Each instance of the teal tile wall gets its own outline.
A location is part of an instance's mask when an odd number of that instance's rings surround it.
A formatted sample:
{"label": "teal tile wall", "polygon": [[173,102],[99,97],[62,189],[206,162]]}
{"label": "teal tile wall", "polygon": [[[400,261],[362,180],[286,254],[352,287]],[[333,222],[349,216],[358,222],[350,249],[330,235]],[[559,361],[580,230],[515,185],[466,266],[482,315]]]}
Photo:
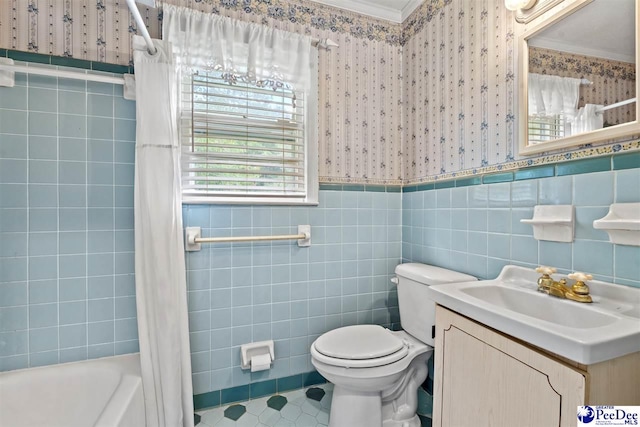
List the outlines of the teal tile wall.
{"label": "teal tile wall", "polygon": [[[422,262],[462,271],[484,279],[496,277],[504,265],[511,264],[533,267],[541,264],[555,266],[562,274],[577,270],[592,273],[597,279],[640,288],[640,247],[610,244],[606,232],[593,229],[592,222],[606,215],[611,203],[640,202],[640,165],[635,161],[635,168],[629,168],[637,153],[604,158],[588,162],[582,161],[556,165],[556,177],[551,170],[541,169],[535,173],[516,172],[515,177],[521,181],[506,180],[503,173],[495,179],[482,178],[485,184],[460,187],[408,192],[403,193],[402,207],[403,223],[403,261]],[[533,207],[538,204],[574,204],[576,213],[575,240],[572,244],[534,240],[531,226],[520,223],[520,219],[533,217]],[[593,172],[594,168],[605,171]],[[537,176],[548,177],[528,179]]]}
{"label": "teal tile wall", "polygon": [[134,281],[133,188],[135,120],[135,104],[122,98],[122,86],[17,74],[15,88],[0,87],[0,370],[4,370],[58,363],[138,351]]}
{"label": "teal tile wall", "polygon": [[[135,103],[123,99],[119,86],[18,74],[15,88],[0,88],[0,371],[138,351],[134,285],[133,194]],[[401,257],[401,196],[400,187],[322,186],[319,207],[274,207],[184,206],[185,225],[202,225],[205,235],[231,235],[292,233],[298,224],[312,224],[313,246],[302,250],[292,243],[204,246],[203,252],[187,254],[191,344],[195,395],[273,379],[290,378],[313,370],[308,351],[310,343],[324,331],[343,325],[373,322],[393,327],[398,323],[397,298],[389,280]],[[277,360],[272,371],[250,374],[239,368],[239,344],[266,339],[275,339]]]}
{"label": "teal tile wall", "polygon": [[[310,344],[322,333],[341,326],[363,323],[376,323],[395,328],[399,319],[395,289],[389,280],[401,258],[401,192],[344,191],[340,188],[324,187],[320,192],[318,207],[288,207],[184,206],[183,211],[185,226],[201,226],[205,236],[296,234],[298,224],[311,224],[313,244],[307,249],[288,242],[203,245],[202,251],[187,253],[189,315],[194,395],[313,371],[309,353]],[[274,339],[276,359],[271,370],[253,373],[240,369],[240,344]]]}

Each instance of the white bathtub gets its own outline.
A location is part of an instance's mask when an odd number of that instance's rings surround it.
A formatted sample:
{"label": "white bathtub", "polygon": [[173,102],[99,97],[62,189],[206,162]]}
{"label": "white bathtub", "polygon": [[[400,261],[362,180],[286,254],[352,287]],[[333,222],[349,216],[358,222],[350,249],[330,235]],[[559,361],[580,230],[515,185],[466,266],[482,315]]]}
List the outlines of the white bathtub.
{"label": "white bathtub", "polygon": [[0,427],[90,427],[141,427],[145,425],[144,401],[140,373],[139,354],[126,355],[36,368],[25,369],[0,373]]}

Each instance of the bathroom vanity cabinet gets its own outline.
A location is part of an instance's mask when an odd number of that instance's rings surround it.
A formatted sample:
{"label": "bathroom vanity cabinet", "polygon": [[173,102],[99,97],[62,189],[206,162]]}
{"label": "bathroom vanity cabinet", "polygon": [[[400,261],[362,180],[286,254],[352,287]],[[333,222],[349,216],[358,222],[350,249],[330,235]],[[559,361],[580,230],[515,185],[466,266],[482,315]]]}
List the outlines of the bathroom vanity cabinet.
{"label": "bathroom vanity cabinet", "polygon": [[433,425],[439,427],[492,426],[573,426],[577,425],[576,408],[581,405],[640,405],[640,353],[635,353],[612,360],[588,366],[576,363],[527,344],[440,306],[436,309],[435,376]]}

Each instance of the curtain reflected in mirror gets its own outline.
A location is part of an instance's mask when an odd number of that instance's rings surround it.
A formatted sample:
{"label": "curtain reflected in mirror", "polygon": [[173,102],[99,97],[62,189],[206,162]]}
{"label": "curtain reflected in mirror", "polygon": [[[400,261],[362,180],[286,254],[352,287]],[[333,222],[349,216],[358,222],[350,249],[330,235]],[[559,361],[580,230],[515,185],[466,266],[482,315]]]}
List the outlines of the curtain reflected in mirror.
{"label": "curtain reflected in mirror", "polygon": [[527,75],[528,86],[527,133],[528,145],[539,144],[636,121],[636,13],[634,0],[595,0],[580,9],[546,27],[527,40],[529,57]]}

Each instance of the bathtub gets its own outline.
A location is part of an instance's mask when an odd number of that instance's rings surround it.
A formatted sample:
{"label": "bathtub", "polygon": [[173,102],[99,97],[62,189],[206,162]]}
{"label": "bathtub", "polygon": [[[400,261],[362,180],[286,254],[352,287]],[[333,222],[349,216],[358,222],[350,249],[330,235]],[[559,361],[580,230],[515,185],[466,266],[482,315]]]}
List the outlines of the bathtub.
{"label": "bathtub", "polygon": [[38,427],[140,427],[145,425],[144,403],[140,373],[139,353],[126,355],[0,373],[0,427]]}

